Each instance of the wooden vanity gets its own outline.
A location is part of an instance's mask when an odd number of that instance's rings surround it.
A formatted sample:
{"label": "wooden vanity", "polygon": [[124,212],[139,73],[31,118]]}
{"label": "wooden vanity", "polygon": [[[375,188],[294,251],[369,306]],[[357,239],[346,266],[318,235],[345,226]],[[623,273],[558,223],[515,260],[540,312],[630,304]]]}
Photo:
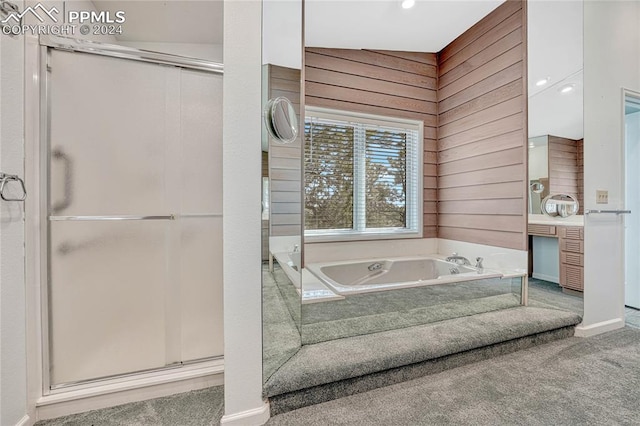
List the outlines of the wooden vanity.
{"label": "wooden vanity", "polygon": [[[559,285],[565,289],[582,292],[584,280],[584,227],[580,226],[549,224],[529,223],[528,228],[528,232],[529,236],[535,236],[559,238]],[[533,267],[533,257],[532,240],[530,237],[529,252],[529,275],[531,275]]]}

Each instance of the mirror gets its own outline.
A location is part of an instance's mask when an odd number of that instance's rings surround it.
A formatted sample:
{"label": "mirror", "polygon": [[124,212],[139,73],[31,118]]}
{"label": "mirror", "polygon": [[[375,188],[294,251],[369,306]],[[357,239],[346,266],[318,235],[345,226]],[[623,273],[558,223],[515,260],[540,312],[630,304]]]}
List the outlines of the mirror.
{"label": "mirror", "polygon": [[579,206],[578,201],[572,196],[564,194],[557,194],[545,197],[541,204],[541,208],[544,213],[545,214],[551,217],[558,217],[565,218],[577,214]]}
{"label": "mirror", "polygon": [[566,194],[576,199],[579,205],[582,205],[583,182],[582,166],[583,162],[582,147],[584,141],[563,137],[546,135],[529,138],[529,162],[528,166],[529,176],[529,214],[544,214],[540,206],[543,199],[551,194]]}
{"label": "mirror", "polygon": [[[468,265],[435,264],[430,256],[438,253],[439,224],[442,240],[470,242],[469,234],[490,235],[506,221],[521,234],[510,246],[523,246],[525,176],[524,103],[522,77],[524,73],[523,2],[467,2],[464,9],[452,2],[416,2],[413,9],[404,11],[398,1],[356,2],[305,2],[305,53],[304,192],[304,265],[302,276],[301,332],[303,345],[431,323],[520,303],[510,281],[476,273],[477,253]],[[484,224],[472,231],[475,213]],[[447,27],[432,25],[436,15]],[[449,277],[435,279],[436,269]],[[472,242],[484,244],[486,240],[479,237]]]}
{"label": "mirror", "polygon": [[268,132],[275,142],[286,144],[294,142],[298,135],[298,119],[294,108],[290,100],[282,96],[269,100],[265,108],[264,117],[265,125]]}
{"label": "mirror", "polygon": [[[299,329],[300,323],[300,298],[301,266],[303,250],[302,233],[302,197],[300,192],[302,177],[302,145],[299,131],[300,123],[302,48],[302,11],[300,2],[275,2],[263,2],[263,34],[262,97],[264,116],[262,139],[262,220],[263,302],[263,378],[265,382],[289,359],[297,353],[301,346]],[[281,25],[284,20],[289,25]]]}
{"label": "mirror", "polygon": [[583,314],[583,301],[582,296],[584,271],[583,212],[584,173],[583,168],[584,129],[583,120],[583,19],[582,2],[528,2],[528,181],[529,185],[528,198],[529,299],[556,308]]}
{"label": "mirror", "polygon": [[534,193],[539,194],[543,192],[545,188],[545,186],[540,182],[535,182],[530,184],[530,190]]}

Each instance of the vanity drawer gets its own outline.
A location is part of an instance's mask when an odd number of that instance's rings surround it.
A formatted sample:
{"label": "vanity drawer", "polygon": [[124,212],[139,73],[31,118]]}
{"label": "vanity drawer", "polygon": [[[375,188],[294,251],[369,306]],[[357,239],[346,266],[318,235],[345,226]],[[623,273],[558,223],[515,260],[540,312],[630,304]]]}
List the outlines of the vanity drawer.
{"label": "vanity drawer", "polygon": [[569,288],[574,290],[583,291],[583,267],[572,266],[568,265],[563,265],[563,268],[561,280],[562,280],[561,285],[564,287]]}
{"label": "vanity drawer", "polygon": [[584,245],[582,240],[578,240],[560,239],[560,249],[561,251],[577,253],[584,253]]}
{"label": "vanity drawer", "polygon": [[583,262],[584,256],[581,254],[569,252],[564,252],[563,250],[560,254],[560,260],[562,264],[564,264],[576,266],[584,266]]}
{"label": "vanity drawer", "polygon": [[563,238],[577,240],[583,240],[583,227],[560,227],[559,232],[560,236]]}
{"label": "vanity drawer", "polygon": [[533,235],[548,236],[556,236],[556,226],[547,225],[533,224],[528,224],[528,233]]}

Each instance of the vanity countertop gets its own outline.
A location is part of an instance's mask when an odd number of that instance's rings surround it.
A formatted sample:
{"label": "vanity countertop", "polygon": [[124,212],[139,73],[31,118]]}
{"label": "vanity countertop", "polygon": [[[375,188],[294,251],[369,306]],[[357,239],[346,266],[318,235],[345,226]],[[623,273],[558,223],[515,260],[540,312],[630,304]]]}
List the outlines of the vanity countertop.
{"label": "vanity countertop", "polygon": [[584,215],[575,215],[570,217],[564,218],[551,217],[541,214],[529,214],[528,219],[529,224],[547,225],[562,226],[584,226]]}

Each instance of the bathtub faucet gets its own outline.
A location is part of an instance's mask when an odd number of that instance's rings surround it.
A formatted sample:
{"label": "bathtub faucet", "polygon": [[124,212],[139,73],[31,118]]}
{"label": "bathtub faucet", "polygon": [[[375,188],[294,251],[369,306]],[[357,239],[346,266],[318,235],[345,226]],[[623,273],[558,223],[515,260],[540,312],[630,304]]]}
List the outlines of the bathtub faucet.
{"label": "bathtub faucet", "polygon": [[455,263],[459,265],[471,265],[470,261],[465,257],[458,255],[455,251],[453,254],[445,259],[447,262],[451,262]]}
{"label": "bathtub faucet", "polygon": [[368,270],[373,272],[374,271],[380,270],[383,266],[381,263],[377,262],[368,266]]}

